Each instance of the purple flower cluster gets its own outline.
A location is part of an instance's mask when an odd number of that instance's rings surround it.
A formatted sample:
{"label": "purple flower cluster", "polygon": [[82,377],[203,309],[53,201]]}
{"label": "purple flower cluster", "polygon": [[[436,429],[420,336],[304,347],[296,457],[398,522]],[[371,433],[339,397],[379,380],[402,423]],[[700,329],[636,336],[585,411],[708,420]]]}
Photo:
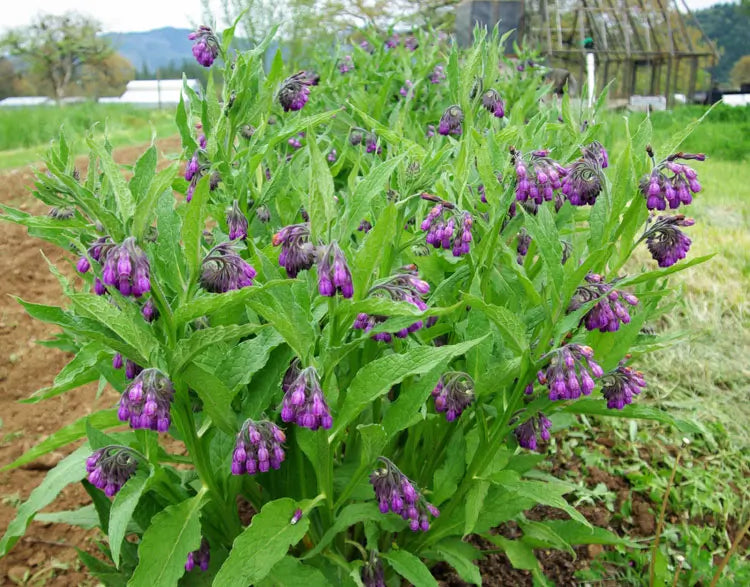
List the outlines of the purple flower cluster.
{"label": "purple flower cluster", "polygon": [[611,409],[623,409],[625,405],[632,403],[634,396],[639,394],[646,386],[646,382],[642,373],[624,365],[621,363],[618,367],[604,375],[602,379],[602,393],[607,401],[607,407]]}
{"label": "purple flower cluster", "polygon": [[219,52],[219,42],[211,28],[202,24],[196,31],[192,32],[188,36],[189,40],[195,41],[191,51],[199,64],[205,67],[210,67],[213,63]]}
{"label": "purple flower cluster", "polygon": [[330,150],[330,151],[327,155],[327,160],[332,163],[335,163],[337,159],[337,152],[335,148],[334,148]]}
{"label": "purple flower cluster", "polygon": [[277,95],[277,99],[285,112],[301,110],[309,100],[310,88],[313,84],[313,81],[305,71],[301,71],[283,80]]}
{"label": "purple flower cluster", "polygon": [[371,550],[369,560],[365,562],[361,570],[360,577],[364,586],[367,587],[386,587],[387,585],[385,581],[383,564],[376,550]]}
{"label": "purple flower cluster", "polygon": [[403,519],[409,521],[409,526],[412,531],[429,531],[429,516],[438,517],[440,512],[435,506],[427,502],[411,481],[388,459],[384,457],[378,457],[384,466],[377,469],[370,475],[370,481],[374,489],[381,513],[385,514],[389,511],[401,515]]}
{"label": "purple flower cluster", "polygon": [[414,84],[409,80],[407,79],[402,87],[400,88],[399,93],[402,97],[407,97]]}
{"label": "purple flower cluster", "polygon": [[430,82],[433,84],[439,84],[443,82],[446,78],[445,70],[443,64],[437,64],[431,73],[430,78]]}
{"label": "purple flower cluster", "polygon": [[309,367],[299,370],[299,362],[296,358],[290,366],[285,375],[282,384],[284,395],[282,403],[281,418],[283,422],[294,422],[299,426],[315,430],[319,428],[330,429],[333,422],[332,417],[320,384],[318,374],[314,367]]}
{"label": "purple flower cluster", "polygon": [[234,200],[232,206],[226,211],[226,220],[228,227],[229,234],[228,235],[230,240],[242,239],[243,240],[247,238],[249,224],[247,219],[240,209],[238,201]]}
{"label": "purple flower cluster", "polygon": [[415,36],[412,35],[407,37],[404,41],[404,47],[411,51],[415,51],[419,46],[419,42]]}
{"label": "purple flower cluster", "polygon": [[258,472],[267,472],[270,468],[279,469],[285,458],[285,454],[282,446],[286,439],[284,432],[272,422],[265,420],[257,422],[249,418],[243,424],[237,436],[232,459],[231,471],[233,475],[241,475],[245,473],[252,475]]}
{"label": "purple flower cluster", "polygon": [[467,373],[461,372],[447,372],[441,376],[436,386],[431,393],[434,399],[436,411],[446,414],[447,421],[451,422],[458,418],[461,414],[474,400],[474,381]]}
{"label": "purple flower cluster", "polygon": [[207,291],[215,293],[222,293],[253,285],[253,280],[256,275],[255,269],[238,255],[229,241],[215,246],[208,253],[202,261],[202,270],[199,280],[200,285]]}
{"label": "purple flower cluster", "polygon": [[[421,224],[421,230],[427,232],[426,239],[427,244],[431,245],[435,248],[442,248],[448,250],[452,250],[453,256],[458,257],[469,253],[471,243],[473,239],[471,230],[473,223],[472,216],[467,212],[458,211],[451,203],[439,200],[437,204],[433,207]],[[423,199],[435,201],[433,196],[423,194]]]}
{"label": "purple flower cluster", "polygon": [[372,229],[372,225],[368,220],[364,219],[360,222],[360,223],[357,229],[358,231],[362,232],[367,233]]}
{"label": "purple flower cluster", "polygon": [[[427,306],[421,298],[430,291],[429,284],[418,277],[415,271],[411,271],[411,267],[405,267],[402,271],[383,282],[372,287],[368,293],[368,297],[387,296],[396,301],[405,301],[415,306],[422,311],[426,310]],[[391,343],[394,336],[398,338],[406,338],[409,334],[421,329],[424,325],[423,320],[418,320],[407,327],[393,333],[379,332],[372,335],[373,340]],[[366,313],[359,313],[352,327],[353,329],[368,332],[388,319],[388,316],[370,315]]]}
{"label": "purple flower cluster", "polygon": [[517,262],[519,265],[523,265],[525,256],[528,254],[529,247],[531,243],[531,237],[528,233],[525,228],[521,228],[517,236]]}
{"label": "purple flower cluster", "polygon": [[570,203],[575,206],[594,205],[597,197],[601,192],[603,180],[602,170],[608,165],[608,159],[606,151],[601,144],[595,142],[582,149],[583,156],[569,166],[567,175],[563,179],[561,192],[565,195]]}
{"label": "purple flower cluster", "polygon": [[498,118],[502,118],[505,113],[504,104],[498,92],[494,89],[490,89],[484,93],[482,97],[482,106],[489,112]]}
{"label": "purple flower cluster", "polygon": [[[186,194],[186,200],[190,203],[198,182],[211,167],[209,162],[207,161],[204,149],[199,149],[194,152],[192,157],[186,166],[184,176],[186,180],[190,182]],[[211,191],[215,190],[220,180],[219,174],[215,172],[211,176],[209,182],[209,187]]]}
{"label": "purple flower cluster", "polygon": [[550,438],[551,421],[541,413],[537,413],[514,429],[514,434],[520,446],[530,450],[536,450],[538,446],[538,438],[547,442]]}
{"label": "purple flower cluster", "polygon": [[131,449],[123,446],[111,445],[94,451],[86,460],[86,470],[88,474],[88,481],[97,488],[102,489],[107,497],[113,497],[136,471],[138,464],[135,452]]}
{"label": "purple flower cluster", "polygon": [[601,368],[593,359],[593,351],[590,347],[577,344],[568,344],[556,350],[551,353],[551,362],[545,371],[539,371],[537,375],[539,383],[548,387],[550,400],[565,400],[576,399],[582,395],[589,395],[594,387],[594,379],[602,376],[603,372]]}
{"label": "purple flower cluster", "polygon": [[288,143],[293,149],[297,150],[302,148],[303,144],[301,140],[305,137],[305,132],[303,131],[292,137],[288,139]]}
{"label": "purple flower cluster", "polygon": [[338,69],[340,74],[346,74],[351,71],[355,68],[353,60],[350,55],[346,55],[338,64]]}
{"label": "purple flower cluster", "polygon": [[462,123],[464,119],[464,114],[461,108],[457,105],[453,105],[446,109],[440,119],[438,127],[438,133],[444,136],[453,135],[458,136],[462,134]]}
{"label": "purple flower cluster", "polygon": [[[702,187],[698,181],[696,171],[684,163],[679,163],[678,160],[690,160],[705,161],[705,154],[676,153],[671,155],[654,167],[650,175],[644,176],[639,185],[640,190],[647,202],[647,208],[651,210],[665,210],[668,203],[670,209],[677,209],[681,204],[686,205],[691,204],[693,195],[701,191]],[[653,154],[649,147],[649,154],[653,159]],[[671,172],[671,177],[667,174]]]}
{"label": "purple flower cluster", "polygon": [[124,391],[119,401],[118,417],[121,421],[128,422],[133,429],[149,429],[161,432],[166,432],[171,424],[170,409],[174,394],[174,389],[171,381],[158,369],[151,368],[141,371]]}
{"label": "purple flower cluster", "polygon": [[397,33],[393,33],[385,42],[385,47],[389,49],[394,49],[400,45],[400,38]]}
{"label": "purple flower cluster", "polygon": [[555,161],[548,157],[548,151],[540,150],[532,152],[528,164],[524,161],[520,152],[512,148],[511,152],[513,156],[517,180],[516,193],[516,200],[523,202],[531,199],[537,204],[541,204],[545,201],[552,201],[555,191],[562,187],[562,180],[567,174],[567,170]]}
{"label": "purple flower cluster", "polygon": [[664,268],[669,267],[685,257],[690,247],[692,241],[677,227],[688,227],[694,225],[694,220],[683,215],[659,216],[653,224],[648,227],[641,238],[645,240],[653,259],[657,261],[659,266]]}
{"label": "purple flower cluster", "polygon": [[338,291],[345,298],[351,298],[353,295],[353,290],[352,275],[343,252],[336,241],[332,241],[328,246],[319,247],[317,254],[318,282],[318,288],[320,295],[328,297],[334,297]]}
{"label": "purple flower cluster", "polygon": [[197,564],[201,571],[207,571],[210,563],[210,547],[208,541],[202,537],[199,549],[188,554],[184,569],[189,572],[193,570]]}
{"label": "purple flower cluster", "polygon": [[150,323],[159,317],[159,313],[156,307],[152,298],[149,298],[144,304],[141,309],[141,313],[145,321]]}
{"label": "purple flower cluster", "polygon": [[638,305],[638,298],[631,294],[614,289],[614,281],[610,283],[605,282],[603,276],[590,272],[585,278],[585,284],[577,288],[568,308],[568,312],[573,312],[588,302],[597,299],[599,300],[583,318],[583,322],[587,330],[599,330],[603,332],[614,332],[619,329],[620,323],[625,324],[629,323],[631,319],[626,307],[620,302],[620,298],[631,306]]}
{"label": "purple flower cluster", "polygon": [[122,369],[124,361],[125,366],[125,374],[127,379],[134,379],[137,375],[143,371],[143,367],[142,367],[130,359],[125,359],[123,362],[123,358],[120,353],[116,353],[113,357],[112,364],[114,369]]}
{"label": "purple flower cluster", "polygon": [[119,245],[113,245],[108,248],[103,264],[102,280],[105,285],[114,286],[125,296],[139,297],[150,290],[150,266],[148,258],[140,247],[136,243],[134,237],[128,237]]}
{"label": "purple flower cluster", "polygon": [[285,268],[288,276],[294,279],[301,270],[309,269],[314,264],[315,258],[315,248],[310,241],[310,228],[308,223],[302,223],[284,227],[278,232],[273,235],[272,240],[273,245],[282,247],[279,259],[279,265]]}

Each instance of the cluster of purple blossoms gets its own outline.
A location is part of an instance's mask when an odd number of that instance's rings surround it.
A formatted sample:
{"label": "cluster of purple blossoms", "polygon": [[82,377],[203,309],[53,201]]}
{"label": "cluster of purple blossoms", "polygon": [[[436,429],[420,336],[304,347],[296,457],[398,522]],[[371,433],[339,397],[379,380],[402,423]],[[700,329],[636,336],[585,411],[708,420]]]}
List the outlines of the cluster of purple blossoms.
{"label": "cluster of purple blossoms", "polygon": [[[194,152],[192,157],[186,166],[184,176],[186,180],[190,182],[186,194],[186,200],[190,203],[198,182],[212,166],[208,163],[204,149],[199,149]],[[217,171],[211,174],[209,181],[209,188],[211,191],[215,190],[219,183],[221,178]]]}
{"label": "cluster of purple blossoms", "polygon": [[266,223],[270,221],[271,217],[270,209],[264,204],[257,207],[255,212],[258,220],[262,223]]}
{"label": "cluster of purple blossoms", "polygon": [[374,48],[371,43],[367,40],[364,40],[359,43],[359,47],[364,51],[370,54],[374,53]]}
{"label": "cluster of purple blossoms", "polygon": [[199,549],[188,554],[184,569],[189,572],[193,570],[197,565],[201,571],[207,571],[210,563],[210,549],[208,541],[202,537]]}
{"label": "cluster of purple blossoms", "polygon": [[327,160],[331,163],[335,163],[337,159],[337,152],[335,148],[334,148],[330,150],[330,151],[327,155]]}
{"label": "cluster of purple blossoms", "polygon": [[537,204],[541,204],[545,201],[551,201],[554,196],[554,191],[562,188],[562,180],[567,174],[567,170],[557,162],[548,157],[548,151],[544,150],[532,151],[528,164],[524,161],[520,152],[511,147],[511,153],[513,158],[517,180],[516,193],[516,200],[523,202],[531,199]]}
{"label": "cluster of purple blossoms", "polygon": [[355,68],[353,60],[351,55],[345,55],[338,65],[338,69],[340,74],[347,74]]}
{"label": "cluster of purple blossoms", "polygon": [[385,514],[389,511],[401,515],[403,519],[409,521],[409,526],[412,531],[429,531],[429,516],[438,517],[440,512],[435,506],[427,502],[411,481],[388,459],[384,457],[378,457],[384,466],[377,469],[370,475],[370,481],[374,489],[381,513]]}
{"label": "cluster of purple blossoms", "polygon": [[103,265],[102,280],[105,285],[114,286],[125,296],[139,297],[150,290],[150,266],[148,258],[140,247],[136,243],[134,237],[128,237],[119,245],[112,245],[108,250]]}
{"label": "cluster of purple blossoms", "polygon": [[357,229],[358,231],[362,232],[367,233],[372,229],[372,225],[368,220],[364,219],[360,222],[360,223]]}
{"label": "cluster of purple blossoms", "polygon": [[431,138],[435,136],[435,125],[431,124],[427,124],[426,138]]}
{"label": "cluster of purple blossoms", "polygon": [[149,429],[165,433],[169,428],[171,422],[170,409],[174,394],[174,389],[171,381],[158,369],[151,368],[141,371],[124,391],[119,401],[118,417],[121,421],[128,422],[133,429]]}
{"label": "cluster of purple blossoms", "polygon": [[402,87],[400,88],[399,93],[402,97],[407,97],[414,84],[409,80],[407,79]]}
{"label": "cluster of purple blossoms", "polygon": [[243,424],[237,436],[232,459],[231,471],[233,475],[241,475],[245,473],[252,475],[258,472],[267,472],[270,468],[279,469],[285,458],[285,454],[282,446],[286,439],[284,432],[272,422],[265,420],[257,422],[249,418]]}
{"label": "cluster of purple blossoms", "polygon": [[[677,209],[681,204],[686,205],[691,204],[693,195],[701,191],[702,187],[697,179],[697,173],[690,166],[678,162],[679,159],[688,160],[705,161],[705,154],[680,153],[671,155],[654,167],[650,175],[644,176],[639,185],[640,190],[647,201],[647,208],[651,210],[665,210],[668,203],[670,209]],[[653,151],[648,147],[649,156],[653,159]],[[668,176],[669,171],[672,175]]]}
{"label": "cluster of purple blossoms", "polygon": [[431,245],[435,248],[442,248],[448,250],[452,250],[453,256],[458,257],[469,253],[472,240],[472,230],[473,221],[472,216],[467,212],[458,211],[451,203],[436,198],[428,194],[422,194],[422,198],[432,201],[437,201],[436,205],[432,208],[421,224],[421,230],[427,232],[426,239],[427,244]]}
{"label": "cluster of purple blossoms", "polygon": [[692,241],[677,227],[688,227],[694,225],[694,219],[686,218],[683,214],[673,216],[659,216],[653,224],[647,228],[640,240],[645,240],[653,259],[657,261],[659,266],[664,268],[672,266],[678,261],[686,257]]}
{"label": "cluster of purple blossoms", "polygon": [[303,145],[301,141],[305,136],[305,131],[297,133],[297,135],[292,137],[288,139],[288,144],[296,150],[300,149]]}
{"label": "cluster of purple blossoms", "polygon": [[248,263],[234,250],[231,242],[226,242],[213,247],[204,258],[202,262],[202,269],[199,281],[200,285],[207,291],[214,293],[223,293],[245,287],[252,286],[256,273],[255,269]]}
{"label": "cluster of purple blossoms", "polygon": [[581,149],[584,155],[569,166],[567,175],[563,179],[561,192],[565,195],[570,203],[575,206],[594,205],[596,200],[602,189],[603,179],[602,169],[608,166],[608,157],[605,149],[601,144],[595,142]]}
{"label": "cluster of purple blossoms", "polygon": [[490,89],[484,93],[482,97],[482,106],[489,112],[498,118],[502,118],[505,113],[504,104],[498,92],[494,89]]}
{"label": "cluster of purple blossoms", "polygon": [[614,370],[607,373],[602,377],[602,394],[607,401],[607,407],[611,409],[623,409],[625,405],[631,404],[634,396],[640,394],[642,390],[646,387],[646,382],[642,373],[626,366],[622,362]]}
{"label": "cluster of purple blossoms", "polygon": [[389,49],[394,49],[400,45],[400,38],[397,33],[393,33],[385,42],[385,47]]}
{"label": "cluster of purple blossoms", "polygon": [[[417,276],[415,266],[406,266],[402,271],[383,282],[372,287],[368,293],[368,297],[389,296],[391,300],[408,302],[423,312],[428,308],[421,297],[430,292],[429,284]],[[423,320],[418,320],[407,327],[393,333],[383,332],[376,333],[371,336],[375,340],[390,343],[394,336],[398,338],[406,338],[409,334],[421,329],[424,325]],[[378,325],[386,321],[389,317],[378,315],[371,315],[364,313],[359,313],[352,327],[356,330],[370,331]],[[428,326],[434,323],[433,318],[428,318]]]}
{"label": "cluster of purple blossoms", "polygon": [[123,359],[123,357],[120,353],[116,353],[113,357],[112,362],[113,368],[120,370],[125,364],[125,374],[127,379],[134,379],[137,375],[143,371],[143,367],[142,367],[130,359]]}
{"label": "cluster of purple blossoms", "polygon": [[458,136],[462,134],[462,123],[464,119],[464,114],[461,108],[457,105],[453,105],[446,109],[440,119],[438,127],[438,133],[444,136],[453,135]]}
{"label": "cluster of purple blossoms", "polygon": [[446,414],[447,421],[451,422],[458,418],[461,414],[474,400],[474,381],[467,373],[461,372],[447,372],[441,376],[436,386],[431,393],[434,399],[436,411]]}
{"label": "cluster of purple blossoms", "polygon": [[419,43],[416,37],[411,35],[405,39],[404,44],[405,48],[411,51],[415,51],[419,47]]}
{"label": "cluster of purple blossoms", "polygon": [[282,384],[284,395],[281,412],[281,419],[285,422],[294,422],[299,426],[315,430],[319,428],[330,429],[333,422],[332,417],[320,384],[318,374],[314,367],[309,367],[299,370],[299,360],[295,359],[290,366],[285,375]]}
{"label": "cluster of purple blossoms", "polygon": [[195,42],[192,48],[192,53],[199,64],[205,67],[210,67],[213,63],[218,54],[220,49],[219,42],[211,28],[202,24],[196,31],[192,32],[188,35],[188,39]]}
{"label": "cluster of purple blossoms", "polygon": [[345,298],[351,298],[353,295],[353,290],[352,275],[343,252],[335,240],[327,246],[318,247],[317,256],[318,280],[318,288],[320,295],[328,297],[334,297],[338,291]]}
{"label": "cluster of purple blossoms", "polygon": [[430,82],[433,84],[439,84],[443,82],[446,78],[445,70],[443,64],[437,64],[431,73],[430,78]]}
{"label": "cluster of purple blossoms", "polygon": [[550,435],[551,421],[541,413],[537,413],[514,429],[514,434],[520,446],[530,450],[536,450],[538,446],[538,438],[544,441],[549,441]]}
{"label": "cluster of purple blossoms", "polygon": [[284,227],[278,232],[273,235],[272,240],[273,245],[282,247],[279,259],[279,265],[285,268],[287,274],[290,278],[294,278],[298,275],[299,271],[309,269],[314,264],[315,258],[315,248],[310,241],[310,228],[308,223],[302,223]]}
{"label": "cluster of purple blossoms", "polygon": [[576,399],[582,395],[589,395],[594,388],[594,379],[602,376],[603,370],[593,359],[593,351],[590,347],[577,344],[568,344],[556,350],[551,353],[551,362],[545,371],[539,371],[537,375],[539,383],[548,387],[550,400],[565,400]]}
{"label": "cluster of purple blossoms", "polygon": [[88,481],[97,488],[102,489],[107,497],[113,497],[137,470],[138,462],[135,451],[127,447],[116,445],[111,445],[94,451],[86,460],[86,470],[88,474]]}
{"label": "cluster of purple blossoms", "polygon": [[234,200],[232,205],[226,212],[226,220],[228,227],[228,235],[230,240],[242,239],[243,240],[247,238],[249,224],[247,219],[240,209],[238,201]]}
{"label": "cluster of purple blossoms", "polygon": [[360,577],[364,587],[386,587],[383,564],[376,550],[371,550],[369,560],[365,562],[361,570]]}
{"label": "cluster of purple blossoms", "polygon": [[149,298],[144,304],[141,309],[141,313],[145,321],[150,323],[159,317],[159,313],[156,307],[152,298]]}
{"label": "cluster of purple blossoms", "polygon": [[277,95],[278,100],[285,112],[301,110],[309,100],[310,88],[313,84],[313,81],[306,71],[301,71],[283,80]]}
{"label": "cluster of purple blossoms", "polygon": [[614,289],[614,281],[610,283],[605,282],[603,276],[589,272],[585,278],[586,283],[577,288],[568,308],[568,312],[573,312],[588,302],[598,299],[599,300],[583,318],[583,322],[587,330],[599,330],[603,332],[614,332],[618,330],[621,324],[628,324],[631,319],[626,307],[620,302],[620,298],[631,306],[638,305],[638,298],[631,294]]}
{"label": "cluster of purple blossoms", "polygon": [[528,254],[529,247],[531,243],[532,238],[528,233],[525,228],[521,228],[517,236],[517,262],[519,265],[523,265],[525,256]]}

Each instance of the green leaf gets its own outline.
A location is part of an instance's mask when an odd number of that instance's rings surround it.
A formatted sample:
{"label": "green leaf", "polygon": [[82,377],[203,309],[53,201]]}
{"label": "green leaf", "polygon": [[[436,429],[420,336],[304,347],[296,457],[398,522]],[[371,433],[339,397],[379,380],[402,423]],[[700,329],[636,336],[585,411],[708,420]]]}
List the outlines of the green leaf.
{"label": "green leaf", "polygon": [[184,371],[184,378],[192,389],[196,392],[202,401],[206,412],[217,426],[229,435],[233,435],[237,433],[235,418],[231,406],[233,395],[232,391],[225,385],[221,379],[212,373],[201,368],[194,364],[190,364]]}
{"label": "green leaf", "polygon": [[465,535],[471,534],[474,530],[480,515],[483,509],[485,499],[490,488],[490,482],[477,479],[471,486],[467,495],[465,503],[465,523],[463,533]]}
{"label": "green leaf", "polygon": [[618,283],[618,287],[630,286],[654,280],[665,277],[671,274],[705,262],[714,257],[716,253],[710,254],[691,259],[687,261],[673,265],[667,268],[650,271],[630,277],[626,277]]}
{"label": "green leaf", "polygon": [[138,239],[142,238],[145,231],[152,221],[156,216],[155,210],[160,197],[166,193],[173,200],[171,185],[177,171],[177,164],[175,163],[159,172],[149,183],[148,191],[138,198],[138,204],[134,216],[132,234]]}
{"label": "green leaf", "polygon": [[248,384],[257,372],[261,370],[267,364],[271,352],[283,342],[282,338],[274,329],[261,329],[255,337],[232,346],[221,363],[218,370],[228,387],[234,391],[239,386]]}
{"label": "green leaf", "polygon": [[676,418],[667,412],[660,409],[638,404],[627,405],[621,410],[611,409],[606,406],[606,402],[602,399],[590,398],[583,398],[562,408],[562,412],[634,419],[651,420],[674,426],[682,432],[700,433],[700,429],[694,424],[686,420]]}
{"label": "green leaf", "polygon": [[312,550],[308,552],[303,556],[303,560],[314,557],[324,550],[333,540],[337,535],[348,528],[353,526],[358,523],[370,520],[375,521],[379,520],[383,515],[376,504],[372,502],[366,503],[356,503],[348,505],[341,510],[336,516],[333,524],[325,533]]}
{"label": "green leaf", "polygon": [[303,563],[298,559],[291,556],[285,556],[273,567],[268,576],[259,583],[257,587],[323,587],[329,584],[327,579],[317,568]]}
{"label": "green leaf", "polygon": [[487,304],[481,299],[473,295],[469,295],[464,299],[468,303],[484,312],[487,316],[498,328],[504,340],[508,343],[516,350],[522,352],[528,349],[529,344],[525,325],[517,316],[514,312],[505,307]]}
{"label": "green leaf", "polygon": [[406,579],[414,585],[421,587],[438,586],[437,582],[433,577],[426,565],[417,557],[409,552],[404,550],[392,550],[381,555],[397,573]]}
{"label": "green leaf", "polygon": [[188,273],[192,282],[197,281],[202,258],[201,241],[205,223],[205,209],[209,191],[209,176],[207,175],[198,181],[191,200],[187,207],[182,227],[181,236]]}
{"label": "green leaf", "polygon": [[362,443],[360,455],[361,464],[364,466],[370,466],[380,456],[387,441],[387,435],[383,426],[375,423],[356,426],[359,431]]}
{"label": "green leaf", "polygon": [[540,206],[536,216],[525,214],[526,226],[532,239],[536,244],[550,280],[549,285],[557,292],[561,291],[563,282],[562,247],[554,218],[548,208],[544,206]]}
{"label": "green leaf", "polygon": [[224,342],[230,342],[254,333],[268,326],[256,324],[243,324],[241,325],[217,326],[211,328],[196,330],[186,338],[179,340],[174,350],[170,369],[176,373],[202,351],[208,347]]}
{"label": "green leaf", "polygon": [[102,359],[105,354],[100,344],[90,343],[80,348],[74,357],[57,375],[52,386],[35,391],[29,398],[21,401],[23,403],[34,403],[60,394],[99,379],[100,375],[99,371],[96,367],[97,363]]}
{"label": "green leaf", "polygon": [[364,299],[383,256],[387,246],[391,243],[396,230],[397,212],[395,205],[389,204],[374,223],[372,230],[365,237],[363,243],[355,255],[354,262],[352,266],[354,291],[354,300]]}
{"label": "green leaf", "polygon": [[482,558],[482,552],[471,545],[455,538],[449,538],[441,541],[432,549],[437,556],[437,560],[441,560],[446,562],[452,566],[463,580],[469,583],[480,586],[482,585],[482,579],[479,567],[473,562]]}
{"label": "green leaf", "polygon": [[67,485],[79,481],[86,475],[85,462],[91,452],[90,446],[84,444],[64,459],[46,475],[45,479],[31,493],[28,499],[18,509],[16,516],[10,523],[0,543],[0,557],[5,556],[25,532],[28,526],[39,510],[50,504]]}
{"label": "green leaf", "polygon": [[119,569],[120,552],[127,530],[130,521],[141,497],[147,487],[154,469],[150,468],[149,473],[140,470],[124,484],[113,500],[110,512],[108,537],[113,562]]}
{"label": "green leaf", "polygon": [[129,183],[129,188],[131,193],[135,199],[136,203],[140,205],[145,198],[147,192],[156,172],[157,158],[157,152],[155,146],[151,145],[138,159],[135,164],[134,173]]}
{"label": "green leaf", "polygon": [[115,162],[110,154],[102,144],[93,140],[93,138],[87,138],[87,143],[89,147],[99,159],[99,163],[104,174],[112,188],[121,220],[125,223],[132,218],[135,210],[135,202],[120,168]]}
{"label": "green leaf", "polygon": [[547,520],[543,522],[559,536],[572,545],[599,544],[618,545],[630,547],[635,547],[636,545],[633,541],[616,535],[612,532],[604,528],[598,527],[588,527],[573,520]]}
{"label": "green leaf", "polygon": [[410,426],[414,420],[421,420],[422,416],[419,411],[436,385],[440,375],[444,369],[444,365],[438,365],[415,381],[411,381],[402,384],[398,398],[389,407],[382,420],[383,425],[389,437]]}
{"label": "green leaf", "polygon": [[308,530],[310,520],[304,515],[294,526],[290,522],[298,506],[297,502],[288,498],[282,498],[265,504],[259,513],[254,516],[251,524],[234,541],[229,556],[221,567],[213,583],[217,587],[244,587],[256,583],[267,576],[272,569],[287,553],[290,547],[299,542]]}
{"label": "green leaf", "polygon": [[531,547],[527,544],[518,540],[510,540],[498,535],[485,536],[504,551],[514,568],[525,570],[534,570],[539,568],[539,563]]}
{"label": "green leaf", "polygon": [[334,427],[329,437],[329,441],[345,429],[354,418],[370,403],[390,390],[392,386],[409,376],[426,373],[439,364],[446,364],[455,357],[463,354],[476,345],[485,340],[487,336],[454,345],[439,347],[418,347],[399,355],[395,354],[387,355],[371,362],[360,368],[350,385],[340,412],[334,416]]}
{"label": "green leaf", "polygon": [[205,495],[203,491],[196,495],[177,504],[171,505],[153,517],[151,524],[144,533],[138,549],[139,562],[128,584],[129,587],[146,587],[175,585],[185,572],[185,562],[189,553],[199,548],[201,539],[200,512],[205,500]]}
{"label": "green leaf", "polygon": [[434,474],[434,478],[433,487],[435,487],[431,500],[435,505],[439,505],[444,501],[452,496],[458,487],[458,484],[463,476],[466,457],[466,444],[462,428],[456,427],[453,432],[448,444],[446,457],[441,467],[436,470]]}
{"label": "green leaf", "polygon": [[327,238],[328,228],[335,214],[334,189],[333,178],[328,164],[318,148],[316,135],[310,128],[307,134],[307,141],[310,159],[309,174],[309,190],[307,210],[310,217],[310,227],[313,240],[321,238]]}
{"label": "green leaf", "polygon": [[98,527],[100,523],[99,516],[93,503],[77,509],[51,512],[43,512],[39,513],[35,516],[34,520],[43,524],[66,524],[88,530]]}
{"label": "green leaf", "polygon": [[571,556],[575,556],[575,552],[567,541],[556,533],[553,529],[541,522],[521,520],[519,524],[523,532],[523,541],[535,548],[552,548],[568,552]]}
{"label": "green leaf", "polygon": [[125,587],[127,584],[127,576],[123,573],[118,572],[116,568],[110,565],[105,563],[98,558],[76,547],[77,554],[80,560],[87,568],[90,573],[108,587]]}

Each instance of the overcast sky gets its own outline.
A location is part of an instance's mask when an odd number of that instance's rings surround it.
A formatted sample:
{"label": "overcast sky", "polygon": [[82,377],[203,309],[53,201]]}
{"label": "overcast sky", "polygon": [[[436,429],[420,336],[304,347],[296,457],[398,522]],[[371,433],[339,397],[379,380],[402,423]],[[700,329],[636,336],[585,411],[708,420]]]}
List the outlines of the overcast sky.
{"label": "overcast sky", "polygon": [[[187,28],[201,20],[201,0],[2,0],[4,6],[0,23],[0,30],[26,25],[37,13],[50,13],[59,14],[69,10],[73,10],[94,17],[102,23],[105,32],[114,32],[141,31],[168,26]],[[692,9],[702,8],[718,3],[718,0],[687,0],[688,6]],[[219,0],[211,0],[211,5],[217,7],[221,5]],[[218,18],[220,10],[214,11]],[[223,26],[223,22],[219,22],[219,26]]]}

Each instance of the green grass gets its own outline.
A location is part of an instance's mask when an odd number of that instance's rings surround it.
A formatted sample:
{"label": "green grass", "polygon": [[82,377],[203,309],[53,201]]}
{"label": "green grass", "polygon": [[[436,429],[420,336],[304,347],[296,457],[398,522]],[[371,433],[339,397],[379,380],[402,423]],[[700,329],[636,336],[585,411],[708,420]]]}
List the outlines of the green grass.
{"label": "green grass", "polygon": [[85,152],[85,135],[93,128],[96,135],[103,135],[106,126],[111,143],[116,146],[147,142],[154,132],[160,137],[166,137],[177,133],[172,109],[154,110],[129,105],[84,103],[61,106],[44,106],[0,109],[0,169],[19,167],[39,160],[51,141],[57,138],[60,128],[64,130],[75,152]]}

